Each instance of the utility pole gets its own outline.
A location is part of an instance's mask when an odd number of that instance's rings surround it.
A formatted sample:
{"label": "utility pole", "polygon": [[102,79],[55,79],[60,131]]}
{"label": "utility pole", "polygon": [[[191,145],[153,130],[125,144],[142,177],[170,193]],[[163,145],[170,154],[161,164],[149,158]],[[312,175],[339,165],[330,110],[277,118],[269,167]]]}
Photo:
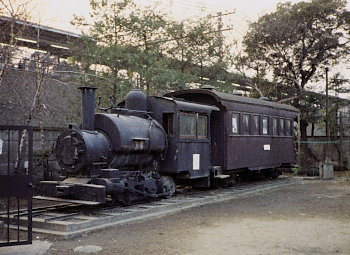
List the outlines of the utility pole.
{"label": "utility pole", "polygon": [[329,154],[330,156],[329,151],[330,133],[329,120],[329,89],[328,76],[329,68],[327,67],[325,68],[326,80],[326,134],[327,138],[326,147],[326,161],[327,161]]}
{"label": "utility pole", "polygon": [[299,168],[301,168],[302,161],[301,160],[301,119],[300,115],[298,115],[297,120],[298,125],[297,128],[297,163]]}
{"label": "utility pole", "polygon": [[343,159],[344,155],[343,144],[344,137],[343,120],[343,116],[341,110],[339,113],[339,131],[340,135],[339,148],[339,166],[342,171],[343,169]]}

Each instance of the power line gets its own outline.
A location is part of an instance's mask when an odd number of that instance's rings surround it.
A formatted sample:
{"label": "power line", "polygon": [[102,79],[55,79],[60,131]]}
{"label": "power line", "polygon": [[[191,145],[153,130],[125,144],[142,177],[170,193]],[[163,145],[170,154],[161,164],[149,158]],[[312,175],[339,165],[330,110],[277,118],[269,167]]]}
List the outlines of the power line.
{"label": "power line", "polygon": [[[221,6],[205,3],[202,4],[202,3],[192,1],[188,0],[184,1],[185,0],[176,0],[176,2],[181,2],[185,4],[190,3],[194,5],[197,5],[199,7],[203,7],[201,6],[213,8],[221,10],[226,9]],[[232,9],[230,8],[225,8],[228,9]]]}
{"label": "power line", "polygon": [[[200,9],[211,9],[211,10],[215,9],[215,11],[222,11],[226,9],[233,9],[231,8],[222,8],[218,6],[211,5],[205,4],[207,3],[202,4],[197,2],[189,1],[185,1],[177,0],[175,1],[168,1],[168,3],[165,3],[161,2],[161,4],[166,5],[167,5],[170,7],[176,6],[179,7],[188,9],[190,6],[190,8],[193,7]],[[159,4],[159,1],[155,0],[147,0],[158,4]]]}
{"label": "power line", "polygon": [[216,15],[215,16],[209,15],[208,18],[214,18],[221,17],[233,14],[236,14],[236,11],[230,11],[232,12],[220,13],[220,12]]}
{"label": "power line", "polygon": [[253,17],[249,17],[248,15],[237,9],[234,9],[238,12],[236,13],[239,13],[244,17],[246,18],[245,21],[250,22],[251,22],[252,18]]}
{"label": "power line", "polygon": [[[240,10],[239,10],[236,8],[228,7],[226,8],[222,6],[214,5],[206,3],[202,4],[200,4],[200,3],[187,0],[188,1],[179,0],[174,1],[177,3],[180,3],[186,6],[190,6],[203,7],[213,7],[210,9],[214,8],[217,10],[227,10],[234,9],[235,14],[239,14],[245,18],[243,19],[247,22],[250,22],[252,19],[253,18],[249,16]],[[151,1],[157,1],[155,0],[148,0]],[[169,4],[170,6],[170,3]]]}
{"label": "power line", "polygon": [[[188,6],[203,7],[214,7],[217,9],[218,5],[214,5],[208,4],[207,3],[201,4],[197,2],[189,1],[191,0],[186,1],[180,0],[176,0],[171,3],[173,1],[169,1],[168,5],[174,4],[172,5],[179,4],[179,3],[184,5],[188,7]],[[241,11],[235,8],[231,11],[222,14],[220,15],[208,15],[207,17],[211,18],[218,17],[222,17],[228,15],[234,14],[238,14],[244,17],[244,19],[248,24],[251,20],[251,17],[250,17]],[[239,31],[238,27],[235,28],[237,28],[237,32],[241,34],[242,36],[244,35],[243,32]],[[149,0],[147,1],[157,2],[157,0]],[[226,9],[221,7],[220,5],[220,10]],[[243,27],[247,26],[244,23]],[[225,8],[228,9],[233,9],[231,8]],[[236,20],[235,23],[238,23]]]}

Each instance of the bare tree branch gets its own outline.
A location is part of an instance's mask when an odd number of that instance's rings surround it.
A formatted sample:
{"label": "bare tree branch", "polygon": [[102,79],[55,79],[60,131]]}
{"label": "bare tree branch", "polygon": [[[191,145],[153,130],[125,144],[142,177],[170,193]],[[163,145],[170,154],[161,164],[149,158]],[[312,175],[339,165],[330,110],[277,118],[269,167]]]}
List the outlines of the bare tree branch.
{"label": "bare tree branch", "polygon": [[0,86],[2,85],[3,77],[8,66],[11,62],[14,54],[18,50],[16,38],[25,31],[25,25],[20,26],[18,25],[19,28],[17,32],[15,30],[15,22],[20,19],[22,21],[27,21],[30,15],[30,12],[28,8],[29,4],[32,0],[25,1],[17,0],[0,0],[0,8],[7,11],[6,16],[8,16],[11,20],[10,24],[9,31],[4,31],[9,37],[9,41],[8,45],[1,48],[2,53],[2,57],[0,65]]}
{"label": "bare tree branch", "polygon": [[296,99],[299,99],[301,97],[299,95],[295,96],[288,98],[277,101],[280,103],[285,103],[290,102]]}

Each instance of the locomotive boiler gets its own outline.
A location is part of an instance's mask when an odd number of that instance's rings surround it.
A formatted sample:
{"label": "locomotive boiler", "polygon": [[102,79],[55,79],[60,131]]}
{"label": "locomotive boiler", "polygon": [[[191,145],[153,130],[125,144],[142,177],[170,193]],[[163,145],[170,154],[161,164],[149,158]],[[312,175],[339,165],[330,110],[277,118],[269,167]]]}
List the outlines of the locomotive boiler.
{"label": "locomotive boiler", "polygon": [[160,176],[158,170],[159,162],[162,158],[167,147],[167,135],[161,125],[147,113],[147,99],[145,94],[139,90],[132,91],[126,96],[125,109],[115,109],[110,113],[95,113],[95,88],[81,86],[82,98],[83,120],[80,128],[66,131],[60,134],[56,142],[55,153],[58,162],[67,178],[61,182],[43,181],[40,188],[42,195],[53,197],[62,197],[104,203],[107,196],[111,196],[112,200],[128,203],[140,197],[150,197],[171,196],[176,186],[170,177]]}

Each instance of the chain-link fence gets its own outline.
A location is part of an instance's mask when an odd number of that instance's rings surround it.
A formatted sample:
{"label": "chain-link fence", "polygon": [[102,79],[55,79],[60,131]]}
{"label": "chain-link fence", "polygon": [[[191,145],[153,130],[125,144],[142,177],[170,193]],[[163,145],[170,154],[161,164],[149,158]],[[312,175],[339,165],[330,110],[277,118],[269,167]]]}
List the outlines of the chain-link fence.
{"label": "chain-link fence", "polygon": [[[334,165],[336,170],[343,170],[350,169],[350,107],[347,106],[337,113],[336,120],[333,124],[333,128],[325,126],[328,125],[323,122],[315,123],[311,124],[308,130],[308,141],[301,141],[301,143],[307,146],[307,152],[302,153],[307,153],[309,168],[317,167],[324,162],[328,162]],[[333,131],[327,133],[327,128]]]}

